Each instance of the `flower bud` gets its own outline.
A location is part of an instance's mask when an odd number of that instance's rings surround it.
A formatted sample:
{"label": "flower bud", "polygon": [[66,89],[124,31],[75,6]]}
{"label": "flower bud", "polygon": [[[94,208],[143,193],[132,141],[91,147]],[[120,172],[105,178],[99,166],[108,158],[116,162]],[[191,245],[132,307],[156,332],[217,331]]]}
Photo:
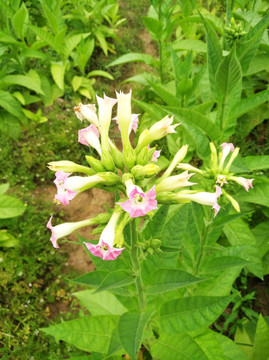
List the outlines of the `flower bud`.
{"label": "flower bud", "polygon": [[188,149],[188,145],[185,145],[180,148],[180,149],[175,155],[171,163],[167,169],[162,176],[161,179],[164,179],[170,176],[170,175],[174,169],[178,164],[179,163],[184,159],[187,153]]}
{"label": "flower bud", "polygon": [[117,168],[121,169],[123,172],[124,167],[123,156],[122,152],[120,152],[113,142],[110,139],[109,146],[111,154],[112,157],[115,164]]}
{"label": "flower bud", "polygon": [[56,161],[48,163],[49,166],[48,166],[50,170],[57,172],[58,171],[62,171],[67,173],[69,172],[73,173],[74,172],[79,172],[84,173],[89,175],[93,175],[96,173],[90,168],[85,166],[79,165],[71,161],[65,160],[61,161]]}
{"label": "flower bud", "polygon": [[194,173],[188,174],[188,171],[186,171],[182,173],[181,174],[172,176],[167,178],[164,178],[161,182],[156,185],[156,191],[157,193],[165,191],[173,191],[179,189],[180,187],[191,186],[197,184],[188,181],[193,174]]}
{"label": "flower bud", "polygon": [[128,94],[124,94],[123,92],[118,93],[117,91],[116,94],[118,102],[117,115],[117,120],[120,128],[123,145],[127,143],[129,143],[129,131],[131,123],[132,116],[131,113],[131,92],[132,94],[131,90]]}
{"label": "flower bud", "polygon": [[213,142],[210,142],[211,158],[211,168],[216,169],[218,167],[218,163],[217,152],[216,148]]}
{"label": "flower bud", "polygon": [[94,104],[90,104],[84,105],[81,103],[76,107],[74,107],[75,114],[81,122],[84,118],[85,119],[94,125],[98,128],[99,128],[99,124],[100,126],[96,113],[96,108]]}
{"label": "flower bud", "polygon": [[102,164],[107,170],[114,171],[115,169],[115,165],[112,157],[109,152],[102,147],[102,153],[101,160]]}
{"label": "flower bud", "polygon": [[147,146],[146,146],[138,153],[137,158],[137,164],[142,165],[146,165],[152,158],[155,151],[155,147],[151,148],[150,148]]}
{"label": "flower bud", "polygon": [[221,191],[223,191],[223,195],[228,199],[234,208],[237,212],[240,212],[240,207],[237,201],[230,195],[224,190]]}
{"label": "flower bud", "polygon": [[92,156],[87,155],[85,156],[86,160],[91,167],[95,172],[105,172],[106,169],[103,166],[100,160],[97,159]]}
{"label": "flower bud", "polygon": [[136,161],[136,157],[135,152],[131,146],[131,144],[129,147],[125,147],[123,150],[123,158],[125,166],[129,169],[130,169],[134,166]]}
{"label": "flower bud", "polygon": [[197,168],[189,164],[181,163],[177,165],[177,169],[180,169],[192,171],[198,173],[202,175],[205,173],[204,171]]}
{"label": "flower bud", "polygon": [[144,166],[140,165],[138,165],[134,166],[131,170],[131,172],[137,180],[141,180],[146,177],[151,177],[158,173],[160,169],[159,168],[157,165],[153,164],[148,164]]}
{"label": "flower bud", "polygon": [[227,174],[228,173],[233,162],[238,155],[239,153],[240,148],[238,147],[236,147],[231,156],[224,170]]}

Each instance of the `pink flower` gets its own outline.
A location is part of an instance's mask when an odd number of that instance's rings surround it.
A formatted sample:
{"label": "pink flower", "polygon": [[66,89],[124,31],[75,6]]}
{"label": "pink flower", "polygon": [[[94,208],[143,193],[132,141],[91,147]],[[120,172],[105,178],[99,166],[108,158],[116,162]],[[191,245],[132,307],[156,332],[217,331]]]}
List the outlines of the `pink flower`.
{"label": "pink flower", "polygon": [[157,204],[155,186],[154,186],[146,193],[143,192],[139,187],[134,185],[134,186],[133,190],[128,193],[129,199],[122,203],[118,203],[122,208],[124,211],[128,212],[131,218],[134,218],[146,215],[149,212],[153,210],[157,209]]}
{"label": "pink flower", "polygon": [[101,147],[99,139],[99,132],[97,128],[92,124],[89,127],[82,129],[78,131],[78,142],[79,142],[84,145],[88,146],[92,146],[99,154],[101,157]]}
{"label": "pink flower", "polygon": [[118,212],[114,212],[108,223],[104,229],[100,237],[98,244],[94,245],[93,244],[84,242],[84,243],[89,251],[95,256],[102,258],[104,260],[115,260],[121,253],[124,249],[125,248],[114,248],[113,246],[115,238],[116,225],[119,218],[121,214]]}
{"label": "pink flower", "polygon": [[234,181],[238,183],[240,185],[244,187],[247,192],[248,192],[250,187],[253,188],[252,182],[256,179],[247,179],[243,177],[238,177],[230,176],[229,178]]}
{"label": "pink flower", "polygon": [[55,200],[59,202],[63,205],[68,205],[70,200],[71,200],[76,196],[78,192],[76,191],[72,191],[67,189],[65,184],[66,180],[71,174],[72,173],[66,173],[62,171],[58,171],[54,174],[56,175],[56,180],[55,178],[54,182],[57,188],[57,193],[55,196]]}
{"label": "pink flower", "polygon": [[63,237],[65,237],[69,235],[76,230],[82,227],[88,226],[94,223],[93,219],[88,219],[77,222],[64,223],[53,227],[51,222],[53,217],[52,218],[52,215],[47,224],[47,229],[48,227],[51,231],[51,236],[50,240],[52,243],[54,248],[59,248],[58,243],[57,245],[57,240]]}

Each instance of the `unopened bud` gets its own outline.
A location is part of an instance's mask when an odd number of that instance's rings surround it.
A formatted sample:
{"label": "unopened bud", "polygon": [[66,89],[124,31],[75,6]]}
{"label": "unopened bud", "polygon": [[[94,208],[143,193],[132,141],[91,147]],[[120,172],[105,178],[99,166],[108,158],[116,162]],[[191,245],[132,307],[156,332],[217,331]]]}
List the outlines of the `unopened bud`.
{"label": "unopened bud", "polygon": [[123,158],[125,166],[129,169],[130,169],[135,165],[136,161],[136,157],[135,152],[131,146],[127,146],[129,147],[124,148],[123,153]]}
{"label": "unopened bud", "polygon": [[109,144],[111,155],[116,166],[118,168],[122,170],[124,169],[123,155],[114,144],[111,140]]}
{"label": "unopened bud", "polygon": [[137,161],[136,159],[137,164],[142,165],[146,165],[152,159],[155,149],[156,151],[155,147],[151,148],[150,148],[147,146],[145,146],[139,153],[137,156]]}
{"label": "unopened bud", "polygon": [[109,152],[102,149],[102,155],[101,160],[102,164],[107,170],[114,171],[115,169],[115,165],[112,157]]}
{"label": "unopened bud", "polygon": [[86,155],[86,160],[88,163],[92,168],[95,172],[105,172],[105,169],[100,160],[97,159],[91,156]]}
{"label": "unopened bud", "polygon": [[96,173],[90,168],[85,166],[79,165],[71,161],[65,160],[61,161],[56,161],[48,163],[48,166],[50,170],[55,171],[62,171],[67,173],[69,172],[73,173],[74,172],[79,172],[84,173],[89,175],[93,175]]}
{"label": "unopened bud", "polygon": [[146,177],[150,177],[153,176],[158,173],[160,169],[159,168],[157,165],[153,164],[148,164],[144,166],[140,165],[138,165],[134,166],[131,170],[131,172],[137,180],[141,180]]}

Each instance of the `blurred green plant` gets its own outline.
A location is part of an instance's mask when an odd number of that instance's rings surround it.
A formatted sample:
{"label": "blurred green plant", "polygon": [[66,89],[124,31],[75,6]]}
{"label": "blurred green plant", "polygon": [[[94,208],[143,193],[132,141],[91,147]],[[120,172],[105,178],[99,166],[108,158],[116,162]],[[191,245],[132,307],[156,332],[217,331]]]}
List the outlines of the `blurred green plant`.
{"label": "blurred green plant", "polygon": [[118,16],[118,3],[113,0],[92,1],[75,1],[67,3],[62,1],[51,0],[29,1],[25,2],[8,0],[3,0],[0,4],[0,61],[2,65],[0,72],[0,131],[15,139],[20,129],[18,122],[22,125],[27,127],[29,120],[38,124],[48,121],[40,109],[35,113],[35,103],[41,103],[46,107],[52,105],[57,98],[65,94],[70,97],[75,94],[91,99],[95,96],[94,85],[96,76],[114,79],[109,73],[101,69],[91,70],[90,60],[94,50],[99,47],[107,56],[109,52],[114,52],[114,45],[110,42],[112,38],[118,40],[116,29],[124,20]]}

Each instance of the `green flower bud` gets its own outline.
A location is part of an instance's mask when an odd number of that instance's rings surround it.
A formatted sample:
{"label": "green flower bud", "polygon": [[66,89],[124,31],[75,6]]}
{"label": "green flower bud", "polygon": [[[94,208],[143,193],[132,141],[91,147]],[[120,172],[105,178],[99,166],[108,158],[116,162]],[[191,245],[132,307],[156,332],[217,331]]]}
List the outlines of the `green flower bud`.
{"label": "green flower bud", "polygon": [[109,152],[105,151],[104,150],[102,147],[102,155],[101,160],[102,164],[107,170],[114,171],[115,169],[115,165],[112,157]]}
{"label": "green flower bud", "polygon": [[107,185],[112,185],[123,182],[119,176],[112,172],[100,172],[99,174],[98,172],[98,177],[102,178],[104,181],[103,180],[102,184]]}
{"label": "green flower bud", "polygon": [[79,165],[71,161],[65,160],[61,161],[56,161],[48,163],[48,166],[50,170],[55,171],[62,171],[67,173],[69,172],[73,173],[74,172],[79,172],[84,173],[90,175],[94,175],[95,173],[95,171],[94,170],[90,168],[85,166]]}
{"label": "green flower bud", "polygon": [[134,166],[131,170],[132,175],[133,174],[136,179],[141,180],[146,177],[150,177],[153,176],[158,173],[160,169],[159,168],[157,165],[153,164],[148,164],[144,166],[140,165],[138,165]]}
{"label": "green flower bud", "polygon": [[111,153],[111,155],[116,166],[118,168],[122,170],[124,169],[123,155],[114,144],[112,141],[111,141],[109,145]]}
{"label": "green flower bud", "polygon": [[86,160],[90,166],[94,169],[95,172],[105,172],[106,169],[105,169],[100,160],[94,158],[94,157],[86,155],[86,157],[85,155]]}
{"label": "green flower bud", "polygon": [[130,169],[134,166],[136,161],[136,157],[134,149],[130,146],[126,147],[125,147],[123,151],[123,158],[125,166],[129,169]]}
{"label": "green flower bud", "polygon": [[151,161],[153,155],[156,148],[154,147],[150,149],[149,150],[148,146],[146,146],[138,153],[136,162],[140,165],[145,165],[150,161]]}

